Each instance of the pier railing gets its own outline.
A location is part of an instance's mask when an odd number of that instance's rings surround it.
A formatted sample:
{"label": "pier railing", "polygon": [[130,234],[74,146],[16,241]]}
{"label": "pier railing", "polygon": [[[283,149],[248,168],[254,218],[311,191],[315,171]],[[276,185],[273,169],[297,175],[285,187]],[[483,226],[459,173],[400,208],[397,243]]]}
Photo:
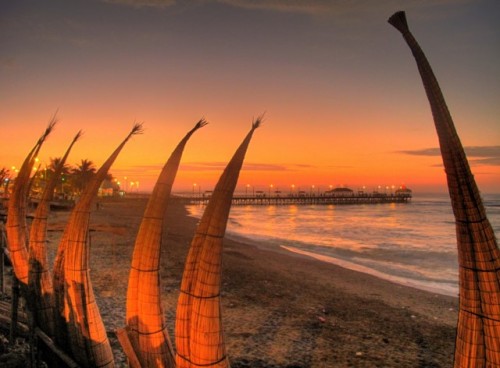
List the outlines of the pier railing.
{"label": "pier railing", "polygon": [[[292,194],[286,195],[234,195],[232,201],[232,205],[344,205],[367,204],[396,203],[408,203],[412,197],[411,193],[398,193],[394,194],[380,193],[351,193],[353,194],[333,195],[324,194],[310,195],[296,195]],[[211,196],[210,194],[201,194],[199,195],[174,195],[172,199],[185,204],[207,204]]]}

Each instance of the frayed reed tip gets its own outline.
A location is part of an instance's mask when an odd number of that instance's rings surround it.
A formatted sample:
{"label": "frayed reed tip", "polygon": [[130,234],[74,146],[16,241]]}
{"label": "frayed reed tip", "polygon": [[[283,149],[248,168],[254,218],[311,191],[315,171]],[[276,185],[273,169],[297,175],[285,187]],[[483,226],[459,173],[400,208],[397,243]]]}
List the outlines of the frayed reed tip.
{"label": "frayed reed tip", "polygon": [[83,135],[83,131],[81,130],[79,131],[78,131],[73,140],[73,142],[75,142],[79,140]]}
{"label": "frayed reed tip", "polygon": [[39,139],[38,144],[42,144],[44,142],[54,129],[58,121],[55,115],[54,115],[49,122],[48,126],[47,127],[42,135]]}
{"label": "frayed reed tip", "polygon": [[198,129],[203,127],[207,125],[208,123],[208,122],[203,116],[197,123],[195,127],[195,129]]}
{"label": "frayed reed tip", "polygon": [[252,130],[254,130],[258,128],[263,124],[265,112],[253,120],[252,126]]}
{"label": "frayed reed tip", "polygon": [[135,135],[142,134],[144,133],[144,129],[142,121],[141,123],[134,123],[134,125],[130,134],[130,136]]}

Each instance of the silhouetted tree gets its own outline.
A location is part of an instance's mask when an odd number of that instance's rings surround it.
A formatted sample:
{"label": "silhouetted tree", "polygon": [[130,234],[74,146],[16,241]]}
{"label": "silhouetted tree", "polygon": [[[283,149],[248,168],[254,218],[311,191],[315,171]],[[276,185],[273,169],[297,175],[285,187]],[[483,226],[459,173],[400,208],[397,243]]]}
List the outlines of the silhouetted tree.
{"label": "silhouetted tree", "polygon": [[93,162],[86,159],[82,159],[80,163],[72,170],[71,175],[72,173],[71,181],[76,192],[81,193],[84,188],[89,184],[96,172],[96,168]]}
{"label": "silhouetted tree", "polygon": [[[0,169],[0,188],[3,190],[0,192],[4,193],[7,193],[9,184],[10,174],[9,170],[4,167]],[[1,203],[0,206],[1,208]]]}
{"label": "silhouetted tree", "polygon": [[10,177],[10,173],[9,170],[4,167],[0,169],[0,184],[3,184],[4,180],[9,178]]}
{"label": "silhouetted tree", "polygon": [[[71,168],[68,164],[64,164],[63,169],[62,167],[61,174],[60,183],[56,186],[55,191],[57,193],[64,193],[64,188],[68,186],[69,178],[71,172]],[[54,174],[57,167],[61,161],[61,157],[57,157],[55,158],[50,158],[50,163],[45,169],[42,177],[44,182],[47,183]]]}

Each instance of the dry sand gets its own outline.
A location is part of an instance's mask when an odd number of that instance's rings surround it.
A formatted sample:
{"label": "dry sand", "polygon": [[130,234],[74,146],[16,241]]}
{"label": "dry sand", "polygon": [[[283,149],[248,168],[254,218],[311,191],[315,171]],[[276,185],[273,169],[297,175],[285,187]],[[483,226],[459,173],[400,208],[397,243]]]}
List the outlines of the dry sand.
{"label": "dry sand", "polygon": [[[222,290],[223,318],[228,352],[232,367],[452,367],[458,299],[398,285],[364,274],[290,253],[280,249],[272,249],[249,240],[225,238]],[[147,200],[140,199],[101,199],[99,209],[93,212],[91,218],[91,276],[99,307],[114,350],[117,366],[126,366],[126,360],[115,336],[115,330],[124,325],[127,282],[133,245]],[[172,204],[168,210],[164,229],[161,282],[165,316],[173,337],[175,311],[183,264],[198,220],[188,216],[183,206]],[[54,212],[50,218],[49,246],[53,255],[68,217],[68,212]]]}

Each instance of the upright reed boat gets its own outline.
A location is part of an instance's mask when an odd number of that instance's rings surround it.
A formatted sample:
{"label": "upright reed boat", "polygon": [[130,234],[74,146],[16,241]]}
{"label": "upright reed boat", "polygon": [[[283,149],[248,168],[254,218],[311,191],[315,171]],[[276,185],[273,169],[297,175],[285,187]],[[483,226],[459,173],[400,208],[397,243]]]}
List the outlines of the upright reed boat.
{"label": "upright reed boat", "polygon": [[66,338],[75,360],[83,367],[114,367],[114,359],[104,325],[95,298],[90,276],[90,246],[88,237],[91,207],[100,186],[110,168],[124,146],[132,136],[142,132],[142,124],[135,124],[131,131],[105,162],[93,177],[89,185],[85,188],[70,217],[62,236],[59,246],[54,269],[54,289],[57,294],[55,299],[57,316],[56,321],[57,332],[64,334],[58,336],[58,342],[62,344]]}
{"label": "upright reed boat", "polygon": [[9,198],[6,226],[6,232],[8,241],[7,246],[15,275],[23,289],[26,290],[28,283],[29,257],[28,250],[28,234],[29,232],[26,220],[27,210],[27,205],[30,183],[30,176],[37,156],[43,144],[54,128],[56,121],[55,116],[49,123],[47,128],[26,157],[19,171]]}
{"label": "upright reed boat", "polygon": [[56,167],[52,176],[46,183],[41,199],[37,206],[31,226],[29,242],[29,261],[28,284],[30,307],[35,319],[35,324],[51,337],[54,338],[55,334],[54,316],[54,300],[52,280],[47,254],[47,233],[48,217],[50,210],[50,202],[53,197],[53,193],[56,186],[60,179],[60,176],[68,156],[74,144],[81,137],[81,132],[78,132]]}
{"label": "upright reed boat", "polygon": [[463,148],[437,80],[425,55],[408,27],[405,13],[401,11],[389,17],[389,23],[401,32],[412,52],[418,67],[431,108],[438,137],[443,161],[446,173],[449,192],[455,218],[459,266],[459,309],[454,364],[455,368],[470,367],[500,367],[500,251],[491,225],[487,218],[479,191],[471,171]]}
{"label": "upright reed boat", "polygon": [[217,368],[230,367],[226,352],[221,316],[220,295],[221,270],[223,242],[233,194],[235,189],[246,152],[254,132],[260,126],[262,118],[258,118],[253,123],[251,129],[237,150],[221,176],[215,188],[194,235],[186,261],[177,308],[176,316],[175,337],[177,354],[176,361],[178,368],[211,367]]}
{"label": "upright reed boat", "polygon": [[[119,338],[129,359],[130,367],[175,367],[175,360],[173,350],[164,317],[161,302],[160,271],[160,261],[162,242],[162,233],[165,214],[172,187],[186,143],[194,132],[208,123],[202,118],[185,136],[179,143],[163,168],[148,201],[136,239],[133,253],[127,295],[126,319],[127,323],[125,330],[119,330]],[[127,348],[128,344],[132,348]]]}

